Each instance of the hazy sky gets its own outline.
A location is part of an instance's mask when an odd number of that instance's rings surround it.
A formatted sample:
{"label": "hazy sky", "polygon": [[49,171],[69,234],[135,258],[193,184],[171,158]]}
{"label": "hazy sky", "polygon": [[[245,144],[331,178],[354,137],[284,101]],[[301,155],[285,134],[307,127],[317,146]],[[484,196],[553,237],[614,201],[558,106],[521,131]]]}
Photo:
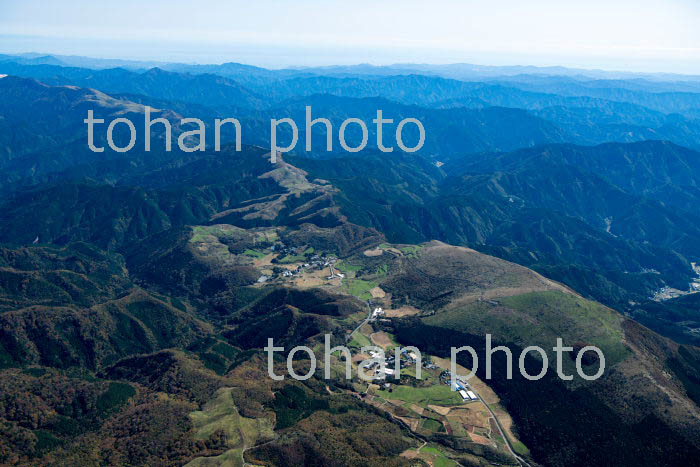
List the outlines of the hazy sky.
{"label": "hazy sky", "polygon": [[207,63],[235,61],[271,67],[303,65],[366,63],[383,64],[399,62],[444,63],[464,62],[491,65],[559,65],[621,70],[700,73],[700,1],[694,0],[478,0],[361,0],[347,1],[325,0],[210,0],[206,1],[154,0],[87,1],[83,0],[0,0],[0,52],[41,52],[105,57]]}

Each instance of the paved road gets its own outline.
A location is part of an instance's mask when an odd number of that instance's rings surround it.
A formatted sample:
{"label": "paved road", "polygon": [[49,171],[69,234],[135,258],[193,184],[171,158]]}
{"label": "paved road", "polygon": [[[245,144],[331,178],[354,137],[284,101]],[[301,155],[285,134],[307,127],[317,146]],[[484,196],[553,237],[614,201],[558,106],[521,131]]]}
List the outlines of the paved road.
{"label": "paved road", "polygon": [[512,455],[521,466],[531,467],[529,463],[515,453],[515,452],[508,437],[506,435],[499,420],[491,408],[476,391],[472,387],[472,390],[477,396],[491,414],[495,421],[501,435],[505,442],[508,449]]}
{"label": "paved road", "polygon": [[362,326],[368,322],[371,317],[372,313],[372,311],[371,307],[367,301],[368,313],[368,315],[366,319],[361,322],[349,335],[347,339],[348,343],[351,339],[352,341],[353,336]]}

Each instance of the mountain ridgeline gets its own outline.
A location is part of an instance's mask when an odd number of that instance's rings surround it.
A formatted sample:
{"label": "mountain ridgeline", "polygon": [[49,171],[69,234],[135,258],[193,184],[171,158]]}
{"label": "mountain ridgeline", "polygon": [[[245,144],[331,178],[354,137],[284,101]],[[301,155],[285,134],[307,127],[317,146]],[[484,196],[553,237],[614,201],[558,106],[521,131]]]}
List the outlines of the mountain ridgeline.
{"label": "mountain ridgeline", "polygon": [[[195,65],[101,61],[86,58],[0,55],[0,122],[0,465],[339,465],[695,466],[700,451],[700,253],[700,81],[691,77],[611,76],[557,69],[403,65],[270,70],[237,64]],[[341,378],[344,362],[333,354],[332,378],[322,378],[322,367],[307,381],[269,379],[264,345],[323,347],[325,334],[358,357],[364,345],[415,345],[426,355],[425,382],[410,374],[371,383]],[[473,402],[448,389],[442,364],[452,348],[470,344],[483,362],[486,333],[516,354],[532,344],[550,350],[559,336],[574,349],[562,361],[564,371],[575,374],[577,358],[591,374],[601,362],[581,349],[593,344],[603,350],[607,366],[600,380],[559,380],[551,358],[544,379],[507,378],[503,351],[496,354],[491,379],[481,365],[470,387],[480,395]],[[325,126],[313,127],[313,151],[305,152],[305,106],[337,127],[349,117],[371,122],[379,108],[393,121],[417,117],[426,128],[426,145],[417,153],[379,152],[376,131],[370,124],[367,148],[359,153],[325,149]],[[152,151],[143,148],[145,105],[170,122],[175,139],[189,129],[180,118],[239,118],[244,129],[240,152],[227,139],[219,152],[208,139],[202,152],[166,151],[162,124],[152,128]],[[96,154],[86,146],[86,111],[108,121],[122,116],[135,122],[137,144],[128,152],[111,151],[101,131],[94,142],[106,150]],[[297,149],[270,161],[269,119],[292,117],[301,129]],[[523,363],[535,375],[544,362],[529,353]],[[291,362],[301,374],[310,366],[300,352]],[[286,371],[285,355],[272,360],[278,374]],[[113,137],[124,146],[130,136],[120,128]],[[457,363],[467,369],[475,363],[463,352]],[[355,145],[362,136],[348,130],[348,144]]]}

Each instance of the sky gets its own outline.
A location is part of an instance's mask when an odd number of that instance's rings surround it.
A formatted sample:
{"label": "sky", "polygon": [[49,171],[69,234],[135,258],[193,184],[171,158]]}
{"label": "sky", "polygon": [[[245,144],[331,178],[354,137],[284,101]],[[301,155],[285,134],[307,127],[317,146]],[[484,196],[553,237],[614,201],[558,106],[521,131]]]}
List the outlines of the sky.
{"label": "sky", "polygon": [[203,63],[241,62],[270,68],[363,63],[381,64],[402,63],[470,63],[486,65],[555,65],[625,71],[700,73],[700,0],[422,0],[355,0],[351,2],[332,0],[126,0],[116,1],[54,0],[0,0],[0,53],[34,52],[112,58]]}

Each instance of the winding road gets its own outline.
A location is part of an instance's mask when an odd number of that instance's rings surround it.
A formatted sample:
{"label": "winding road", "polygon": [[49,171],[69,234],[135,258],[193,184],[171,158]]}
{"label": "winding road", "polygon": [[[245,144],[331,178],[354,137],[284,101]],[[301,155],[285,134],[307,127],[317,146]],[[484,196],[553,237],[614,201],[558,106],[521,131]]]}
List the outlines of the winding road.
{"label": "winding road", "polygon": [[496,423],[496,425],[501,435],[504,440],[509,451],[519,464],[526,467],[532,467],[529,463],[522,458],[516,454],[513,448],[509,439],[506,435],[504,430],[498,418],[494,412],[491,408],[483,399],[480,394],[472,389],[472,390],[487,409],[490,413]]}
{"label": "winding road", "polygon": [[361,322],[348,336],[346,342],[348,342],[352,340],[354,334],[365,324],[369,321],[372,315],[372,310],[370,305],[368,301],[367,303],[368,311],[368,315],[366,319]]}

